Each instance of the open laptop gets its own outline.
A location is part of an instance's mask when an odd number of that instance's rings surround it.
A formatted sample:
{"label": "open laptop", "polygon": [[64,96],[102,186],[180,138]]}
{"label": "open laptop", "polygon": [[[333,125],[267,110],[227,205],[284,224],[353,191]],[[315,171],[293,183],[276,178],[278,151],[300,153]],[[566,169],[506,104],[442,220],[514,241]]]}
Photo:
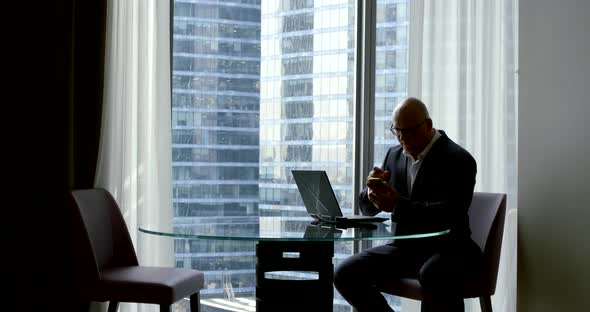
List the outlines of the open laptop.
{"label": "open laptop", "polygon": [[307,211],[312,217],[321,222],[335,224],[344,224],[348,225],[374,223],[385,222],[388,218],[373,216],[351,215],[345,216],[343,215],[327,175],[325,171],[319,170],[293,170],[291,171]]}

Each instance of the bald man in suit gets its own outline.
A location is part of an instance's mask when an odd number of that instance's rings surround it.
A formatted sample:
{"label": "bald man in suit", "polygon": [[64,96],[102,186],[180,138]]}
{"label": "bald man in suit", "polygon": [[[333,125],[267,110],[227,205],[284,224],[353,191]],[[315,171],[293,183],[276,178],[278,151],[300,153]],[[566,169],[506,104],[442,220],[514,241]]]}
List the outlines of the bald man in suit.
{"label": "bald man in suit", "polygon": [[391,212],[391,218],[397,225],[396,232],[402,234],[421,233],[450,229],[450,234],[429,238],[398,240],[388,244],[367,249],[346,259],[335,271],[334,286],[346,300],[360,312],[393,311],[380,292],[380,287],[387,286],[389,281],[405,277],[419,278],[424,296],[421,306],[422,312],[443,311],[465,311],[462,296],[462,279],[475,271],[481,258],[482,251],[470,238],[468,211],[473,194],[476,172],[476,163],[470,153],[452,141],[444,131],[435,129],[425,104],[417,98],[406,98],[396,106],[392,115],[391,130],[401,144],[393,146],[387,151],[382,167],[373,169],[368,175],[366,186],[361,192],[359,198],[361,212],[366,215],[374,215],[382,211]]}

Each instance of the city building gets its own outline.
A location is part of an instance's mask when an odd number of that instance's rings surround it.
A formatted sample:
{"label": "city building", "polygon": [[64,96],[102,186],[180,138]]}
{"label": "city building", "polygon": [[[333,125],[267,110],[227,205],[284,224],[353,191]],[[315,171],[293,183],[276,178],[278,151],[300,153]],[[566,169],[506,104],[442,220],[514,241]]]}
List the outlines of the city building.
{"label": "city building", "polygon": [[[356,192],[352,189],[353,165],[356,11],[356,1],[223,1],[177,0],[174,5],[172,86],[173,184],[175,226],[186,226],[192,223],[253,224],[253,217],[282,215],[297,218],[308,217],[291,175],[291,169],[326,169],[344,214],[351,214]],[[407,0],[378,1],[376,53],[376,121],[375,160],[380,162],[387,147],[395,143],[388,130],[392,106],[407,92]],[[202,297],[253,297],[255,288],[254,265],[254,245],[248,243],[176,240],[177,266],[193,267],[206,272],[206,288]],[[337,243],[335,258],[337,263],[352,253],[352,243]],[[337,309],[345,311],[350,308],[336,292]]]}

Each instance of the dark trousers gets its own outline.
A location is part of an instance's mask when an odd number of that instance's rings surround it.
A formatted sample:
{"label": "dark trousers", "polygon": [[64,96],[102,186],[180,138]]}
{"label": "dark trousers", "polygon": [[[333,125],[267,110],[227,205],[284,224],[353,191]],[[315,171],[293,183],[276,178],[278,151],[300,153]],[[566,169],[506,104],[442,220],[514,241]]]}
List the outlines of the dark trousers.
{"label": "dark trousers", "polygon": [[406,277],[419,279],[423,291],[422,312],[447,312],[464,311],[464,305],[462,295],[462,286],[464,277],[473,273],[479,264],[481,257],[481,249],[471,240],[434,251],[429,248],[414,248],[389,244],[367,249],[346,259],[335,269],[334,284],[336,288],[345,299],[360,312],[388,312],[393,311],[389,306],[380,291],[380,286],[387,285],[388,281]]}

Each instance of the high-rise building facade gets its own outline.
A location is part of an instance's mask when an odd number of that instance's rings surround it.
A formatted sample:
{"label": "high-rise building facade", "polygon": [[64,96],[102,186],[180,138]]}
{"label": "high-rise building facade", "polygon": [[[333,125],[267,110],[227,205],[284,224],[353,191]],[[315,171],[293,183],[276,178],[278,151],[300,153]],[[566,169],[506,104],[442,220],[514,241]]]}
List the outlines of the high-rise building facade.
{"label": "high-rise building facade", "polygon": [[[251,224],[251,218],[258,215],[259,137],[260,24],[260,1],[228,1],[178,0],[174,2],[172,56],[172,138],[173,200],[175,215],[175,226],[184,226],[193,222],[231,225],[236,223]],[[202,298],[243,296],[252,298],[255,287],[255,261],[253,244],[225,241],[179,240],[175,241],[177,266],[195,268],[205,272],[205,288],[202,292]],[[211,306],[203,308],[215,311]]]}
{"label": "high-rise building facade", "polygon": [[[351,213],[356,193],[353,189],[354,77],[355,70],[356,0],[268,0],[246,1],[175,0],[173,27],[173,93],[172,110],[174,202],[176,226],[194,223],[252,223],[252,216],[269,216],[278,215],[302,218],[307,216],[291,175],[290,169],[321,169],[327,171],[344,213]],[[375,110],[375,162],[380,163],[386,148],[395,142],[387,130],[393,104],[406,94],[407,68],[407,0],[379,0],[377,14]],[[248,243],[176,240],[177,266],[189,266],[206,272],[206,287],[202,297],[254,297],[254,245]],[[336,245],[335,264],[352,253],[352,244]],[[351,308],[336,294],[335,311],[347,311]]]}
{"label": "high-rise building facade", "polygon": [[261,82],[260,105],[260,210],[262,215],[278,215],[307,216],[290,173],[290,169],[322,169],[327,171],[343,210],[351,213],[353,127],[355,8],[354,0],[341,1],[263,1],[261,19]]}

